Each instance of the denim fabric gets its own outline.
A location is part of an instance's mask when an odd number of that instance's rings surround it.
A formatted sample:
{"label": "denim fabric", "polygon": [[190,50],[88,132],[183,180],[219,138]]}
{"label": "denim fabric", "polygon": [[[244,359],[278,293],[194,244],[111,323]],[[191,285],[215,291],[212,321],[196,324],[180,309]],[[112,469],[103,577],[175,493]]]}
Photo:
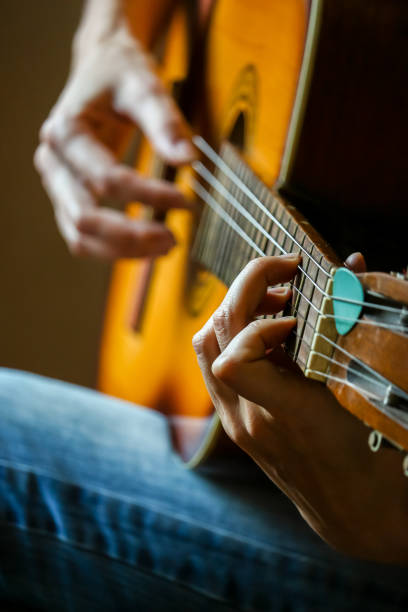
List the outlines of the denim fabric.
{"label": "denim fabric", "polygon": [[194,471],[186,470],[171,450],[164,418],[157,413],[78,387],[11,370],[0,370],[0,595],[3,601],[26,603],[35,609],[76,612],[89,611],[254,611],[388,611],[408,609],[407,569],[353,561],[332,551],[303,523],[294,507],[251,462],[222,461],[215,467]]}

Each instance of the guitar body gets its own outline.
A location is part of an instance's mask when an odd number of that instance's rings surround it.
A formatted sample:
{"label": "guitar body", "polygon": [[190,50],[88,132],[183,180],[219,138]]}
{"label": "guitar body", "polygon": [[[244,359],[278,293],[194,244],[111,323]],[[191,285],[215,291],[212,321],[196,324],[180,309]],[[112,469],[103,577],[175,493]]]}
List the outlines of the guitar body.
{"label": "guitar body", "polygon": [[[327,0],[218,0],[213,7],[204,52],[203,70],[196,95],[195,128],[217,149],[222,141],[229,140],[241,151],[244,160],[268,186],[276,185],[309,216],[319,219],[335,215],[366,215],[370,210],[382,215],[385,194],[397,215],[403,216],[402,186],[405,181],[400,131],[406,134],[407,121],[402,100],[386,130],[380,122],[384,122],[384,112],[393,107],[393,96],[379,92],[376,79],[387,76],[391,88],[407,68],[401,22],[408,17],[402,2]],[[177,246],[166,256],[153,261],[121,261],[116,264],[109,298],[101,352],[99,386],[105,392],[161,411],[168,415],[174,441],[184,459],[192,465],[198,463],[209,450],[218,426],[192,349],[191,338],[207,320],[225,295],[226,285],[209,272],[190,263],[190,251],[196,224],[188,211],[170,211],[164,220],[176,236]],[[162,72],[168,83],[185,78],[188,64],[186,22],[182,9],[176,12],[169,30]],[[138,171],[154,174],[157,160],[144,141],[140,147]],[[385,61],[379,64],[375,61],[385,50],[395,58],[393,76],[389,77]],[[182,189],[187,184],[190,170],[181,170],[176,179]],[[146,214],[136,205],[130,205],[130,214]],[[374,93],[378,104],[371,104]],[[353,239],[344,242],[353,247]]]}

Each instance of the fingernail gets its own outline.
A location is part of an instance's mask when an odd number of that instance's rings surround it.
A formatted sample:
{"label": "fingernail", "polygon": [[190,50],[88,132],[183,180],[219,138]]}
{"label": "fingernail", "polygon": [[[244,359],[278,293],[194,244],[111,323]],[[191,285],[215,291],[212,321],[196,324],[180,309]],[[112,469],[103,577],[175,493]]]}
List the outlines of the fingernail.
{"label": "fingernail", "polygon": [[286,254],[280,256],[280,257],[285,259],[292,260],[296,260],[300,259],[300,254],[296,253],[288,253]]}
{"label": "fingernail", "polygon": [[181,158],[192,159],[196,158],[197,154],[196,150],[192,144],[189,140],[183,139],[185,140],[180,140],[174,144],[174,150],[176,155]]}
{"label": "fingernail", "polygon": [[282,286],[284,287],[275,287],[271,288],[271,291],[276,294],[282,294],[282,295],[287,293],[291,290],[290,289],[289,287]]}

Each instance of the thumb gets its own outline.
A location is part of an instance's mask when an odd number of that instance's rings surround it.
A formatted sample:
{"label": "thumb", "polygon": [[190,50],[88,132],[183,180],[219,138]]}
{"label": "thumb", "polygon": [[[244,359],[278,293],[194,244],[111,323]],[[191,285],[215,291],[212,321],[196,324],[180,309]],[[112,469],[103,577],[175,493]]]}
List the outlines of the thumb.
{"label": "thumb", "polygon": [[240,395],[259,404],[265,403],[270,395],[271,389],[271,383],[274,387],[281,375],[280,371],[267,357],[268,353],[282,344],[296,323],[296,319],[291,316],[278,319],[262,319],[253,321],[237,334],[225,349],[212,364],[212,371],[215,377],[231,388]]}
{"label": "thumb", "polygon": [[182,114],[160,80],[153,72],[149,65],[140,68],[140,64],[135,71],[123,76],[116,94],[115,106],[117,110],[126,114],[143,132],[159,155],[167,162],[173,165],[179,165],[191,162],[196,156],[196,152],[191,140],[190,130]]}
{"label": "thumb", "polygon": [[351,270],[356,273],[366,272],[366,264],[364,256],[359,252],[355,252],[349,255],[345,261],[345,266]]}

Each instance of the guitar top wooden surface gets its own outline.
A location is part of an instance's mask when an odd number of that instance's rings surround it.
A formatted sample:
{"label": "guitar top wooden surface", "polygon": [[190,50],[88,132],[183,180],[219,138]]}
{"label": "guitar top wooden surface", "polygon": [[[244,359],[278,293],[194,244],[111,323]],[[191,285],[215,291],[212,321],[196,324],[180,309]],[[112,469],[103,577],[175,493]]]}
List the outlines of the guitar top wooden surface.
{"label": "guitar top wooden surface", "polygon": [[[406,143],[408,139],[408,88],[400,85],[406,81],[408,54],[405,35],[408,24],[408,6],[400,0],[251,0],[218,0],[213,4],[200,63],[193,66],[195,91],[191,98],[195,130],[218,152],[223,142],[230,141],[262,185],[267,201],[267,192],[277,185],[283,197],[283,206],[294,204],[338,253],[338,260],[310,228],[302,241],[311,254],[320,247],[325,275],[354,249],[364,251],[370,266],[385,271],[403,268],[406,242]],[[228,279],[223,262],[245,263],[246,254],[240,261],[232,255],[233,232],[218,226],[214,247],[222,245],[223,256],[214,264],[217,277],[191,260],[191,246],[196,236],[197,224],[185,211],[171,211],[165,219],[179,244],[169,255],[153,263],[124,261],[116,265],[109,301],[101,354],[100,385],[104,391],[160,410],[167,414],[175,442],[184,458],[193,465],[203,458],[211,444],[205,434],[217,432],[217,425],[191,346],[191,337],[205,323],[224,296]],[[407,392],[406,367],[407,359],[406,334],[364,324],[363,319],[338,343],[376,367],[391,382]],[[408,448],[405,426],[397,427],[365,398],[357,398],[348,381],[346,368],[333,365],[331,372],[340,380],[329,383],[339,400],[372,427],[381,425],[390,439]],[[181,8],[171,22],[162,76],[169,82],[180,79],[188,65],[187,20]],[[363,281],[367,291],[391,296],[397,302],[407,304],[407,283],[385,275],[366,274]],[[138,170],[151,173],[156,161],[145,142],[140,150]],[[320,324],[323,302],[314,307],[321,313],[312,320],[311,308],[303,308],[300,298],[298,312],[312,327]],[[292,233],[301,216],[289,207],[281,218]],[[185,190],[191,181],[192,172],[186,168],[175,178]],[[285,251],[294,245],[284,232],[273,233]],[[313,297],[313,287],[309,281],[296,288]],[[199,251],[201,264],[211,251],[208,244]],[[241,191],[236,185],[228,187],[235,196]],[[207,169],[213,173],[213,164],[203,157]],[[350,363],[340,351],[338,363]],[[254,215],[247,198],[239,198]],[[395,354],[395,359],[384,359],[389,350]],[[249,259],[260,252],[247,250]],[[132,207],[133,214],[140,214],[139,207]],[[217,205],[226,205],[216,196]],[[214,186],[208,192],[214,197]]]}

